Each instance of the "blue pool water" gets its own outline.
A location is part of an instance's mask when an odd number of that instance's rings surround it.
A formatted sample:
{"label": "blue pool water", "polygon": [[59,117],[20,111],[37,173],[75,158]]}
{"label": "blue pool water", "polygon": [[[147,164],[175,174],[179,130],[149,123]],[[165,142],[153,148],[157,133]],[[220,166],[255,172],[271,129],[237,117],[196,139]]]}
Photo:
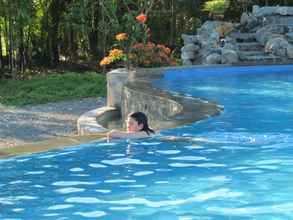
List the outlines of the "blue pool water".
{"label": "blue pool water", "polygon": [[153,84],[165,90],[214,101],[225,107],[221,115],[174,129],[163,131],[162,135],[173,135],[195,137],[189,140],[174,142],[164,142],[158,137],[149,139],[108,143],[101,141],[70,148],[22,157],[12,158],[0,161],[0,219],[92,219],[115,220],[225,220],[252,220],[286,220],[293,219],[293,133],[293,66],[260,66],[256,67],[233,67],[173,70],[166,72],[164,79]]}

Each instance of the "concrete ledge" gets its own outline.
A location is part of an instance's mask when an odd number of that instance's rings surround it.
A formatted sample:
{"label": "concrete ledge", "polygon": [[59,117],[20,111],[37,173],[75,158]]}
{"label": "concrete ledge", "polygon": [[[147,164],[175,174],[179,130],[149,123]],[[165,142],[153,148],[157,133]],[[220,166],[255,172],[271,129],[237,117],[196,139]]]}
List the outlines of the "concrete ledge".
{"label": "concrete ledge", "polygon": [[13,147],[9,147],[1,149],[0,150],[0,159],[21,155],[23,155],[35,153],[42,152],[54,149],[62,149],[68,147],[76,146],[80,144],[86,143],[107,137],[105,133],[99,133],[99,134],[83,136],[78,136],[60,137],[43,141],[40,141],[29,144],[20,145]]}
{"label": "concrete ledge", "polygon": [[78,134],[81,135],[85,135],[97,133],[103,133],[107,131],[108,129],[98,123],[97,118],[102,118],[100,119],[105,120],[111,117],[111,113],[116,112],[116,108],[112,107],[103,107],[101,108],[95,109],[84,113],[84,114],[80,116],[77,122]]}

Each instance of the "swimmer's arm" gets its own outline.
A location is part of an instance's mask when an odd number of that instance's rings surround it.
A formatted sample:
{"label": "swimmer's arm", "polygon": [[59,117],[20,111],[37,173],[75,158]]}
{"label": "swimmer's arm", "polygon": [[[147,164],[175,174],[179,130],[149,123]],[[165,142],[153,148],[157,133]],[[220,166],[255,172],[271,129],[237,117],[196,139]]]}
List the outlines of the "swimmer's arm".
{"label": "swimmer's arm", "polygon": [[204,138],[197,137],[183,136],[163,136],[159,138],[162,139],[160,140],[174,142],[181,141],[196,142],[207,142],[208,140]]}
{"label": "swimmer's arm", "polygon": [[114,130],[110,131],[107,135],[108,139],[130,139],[141,138],[145,138],[149,136],[144,132],[127,132],[121,131]]}

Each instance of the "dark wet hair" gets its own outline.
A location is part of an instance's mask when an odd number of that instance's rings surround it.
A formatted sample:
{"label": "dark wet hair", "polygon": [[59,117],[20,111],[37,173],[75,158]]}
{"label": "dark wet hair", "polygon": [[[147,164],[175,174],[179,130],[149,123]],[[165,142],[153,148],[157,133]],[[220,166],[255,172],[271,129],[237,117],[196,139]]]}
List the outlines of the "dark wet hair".
{"label": "dark wet hair", "polygon": [[155,131],[150,128],[149,129],[148,123],[148,119],[146,115],[142,112],[135,112],[131,113],[127,116],[133,118],[134,120],[138,122],[139,126],[141,124],[143,124],[143,129],[142,127],[141,131],[145,131],[149,136],[151,132],[152,133],[155,133]]}

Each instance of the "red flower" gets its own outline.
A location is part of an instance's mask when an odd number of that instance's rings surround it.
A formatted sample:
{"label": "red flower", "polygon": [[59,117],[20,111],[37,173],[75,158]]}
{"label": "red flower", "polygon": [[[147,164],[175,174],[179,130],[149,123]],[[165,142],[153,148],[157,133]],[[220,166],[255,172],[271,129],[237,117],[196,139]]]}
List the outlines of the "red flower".
{"label": "red flower", "polygon": [[147,19],[147,16],[143,13],[139,14],[137,17],[136,15],[136,20],[140,22],[141,23],[146,23]]}

